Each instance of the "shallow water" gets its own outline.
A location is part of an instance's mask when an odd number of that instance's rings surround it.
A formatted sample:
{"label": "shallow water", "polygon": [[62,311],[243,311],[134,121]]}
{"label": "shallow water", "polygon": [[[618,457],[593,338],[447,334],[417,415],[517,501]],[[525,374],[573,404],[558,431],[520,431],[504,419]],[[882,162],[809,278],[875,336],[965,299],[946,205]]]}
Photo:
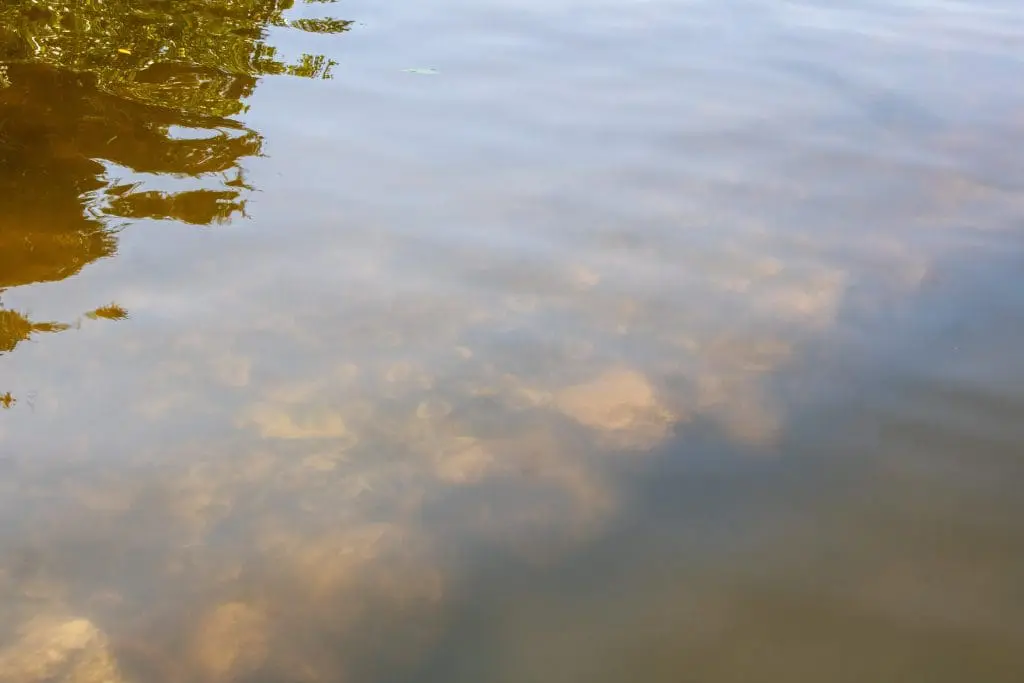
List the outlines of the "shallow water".
{"label": "shallow water", "polygon": [[1024,680],[1024,288],[1024,167],[1017,153],[1024,141],[1024,13],[1012,2],[639,1],[439,2],[410,6],[276,0],[46,1],[0,7],[0,683],[258,683],[554,681],[776,682]]}

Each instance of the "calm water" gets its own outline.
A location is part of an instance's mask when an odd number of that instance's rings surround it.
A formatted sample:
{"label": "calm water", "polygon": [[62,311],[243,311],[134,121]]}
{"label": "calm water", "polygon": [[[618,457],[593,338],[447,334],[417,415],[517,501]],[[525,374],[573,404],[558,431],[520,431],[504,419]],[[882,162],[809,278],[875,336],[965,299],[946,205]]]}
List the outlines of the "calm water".
{"label": "calm water", "polygon": [[0,683],[618,683],[1018,682],[1024,680],[1024,493],[1024,11],[1015,0],[790,0],[577,0],[398,3],[270,0],[9,0],[0,13]]}

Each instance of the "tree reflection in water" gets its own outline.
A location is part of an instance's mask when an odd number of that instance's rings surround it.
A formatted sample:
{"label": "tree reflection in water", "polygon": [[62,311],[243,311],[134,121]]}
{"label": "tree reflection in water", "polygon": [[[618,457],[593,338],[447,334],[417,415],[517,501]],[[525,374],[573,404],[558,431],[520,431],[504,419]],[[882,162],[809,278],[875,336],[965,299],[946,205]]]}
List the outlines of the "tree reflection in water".
{"label": "tree reflection in water", "polygon": [[[351,22],[331,18],[287,20],[292,0],[191,0],[76,2],[65,0],[23,1],[0,5],[0,231],[0,291],[29,284],[63,280],[80,272],[88,263],[116,254],[118,231],[135,219],[168,219],[199,226],[221,224],[243,215],[249,186],[244,179],[243,160],[262,154],[263,137],[235,118],[247,109],[246,101],[263,75],[284,74],[309,78],[330,78],[333,61],[308,53],[289,63],[266,39],[269,27],[287,27],[319,33],[346,32]],[[5,309],[0,302],[0,355],[34,335],[68,329],[67,323],[31,321],[24,313]],[[187,187],[173,191],[147,186],[158,178],[174,178],[178,187],[185,178]]]}

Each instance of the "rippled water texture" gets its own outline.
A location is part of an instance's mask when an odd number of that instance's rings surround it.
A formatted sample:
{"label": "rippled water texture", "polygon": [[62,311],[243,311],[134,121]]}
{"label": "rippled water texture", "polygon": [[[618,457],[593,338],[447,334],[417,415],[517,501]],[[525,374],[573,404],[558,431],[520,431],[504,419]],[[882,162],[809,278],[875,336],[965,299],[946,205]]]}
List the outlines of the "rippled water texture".
{"label": "rippled water texture", "polygon": [[0,683],[620,683],[1021,682],[1024,678],[1024,163],[1024,9],[1009,1],[548,0],[410,3],[316,0],[14,0],[0,4]]}

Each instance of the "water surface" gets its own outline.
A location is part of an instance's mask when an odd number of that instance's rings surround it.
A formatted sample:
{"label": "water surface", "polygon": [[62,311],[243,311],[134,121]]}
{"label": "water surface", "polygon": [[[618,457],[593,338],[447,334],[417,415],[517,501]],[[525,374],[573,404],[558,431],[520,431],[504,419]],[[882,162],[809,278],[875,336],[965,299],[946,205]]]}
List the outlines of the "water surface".
{"label": "water surface", "polygon": [[0,682],[135,683],[501,682],[1016,681],[1024,679],[1024,363],[1024,247],[1021,243],[1024,14],[1013,2],[799,2],[667,0],[392,4],[235,0],[49,1],[0,5]]}

